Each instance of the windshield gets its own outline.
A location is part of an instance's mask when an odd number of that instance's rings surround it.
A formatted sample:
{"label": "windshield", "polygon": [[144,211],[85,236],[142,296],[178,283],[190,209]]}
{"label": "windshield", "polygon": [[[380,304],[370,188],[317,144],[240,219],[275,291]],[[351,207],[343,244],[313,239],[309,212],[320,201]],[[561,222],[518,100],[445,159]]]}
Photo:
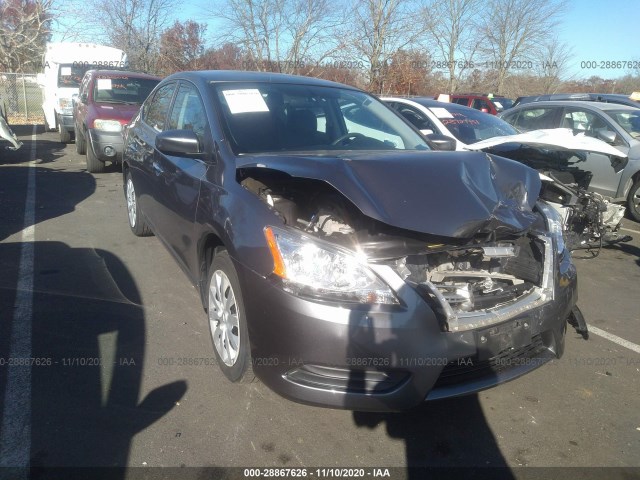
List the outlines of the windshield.
{"label": "windshield", "polygon": [[151,79],[147,79],[131,77],[127,75],[108,76],[98,75],[95,80],[93,98],[95,102],[102,103],[113,103],[142,104],[142,103],[159,82],[159,80]]}
{"label": "windshield", "polygon": [[58,87],[65,88],[78,88],[86,71],[90,69],[90,65],[79,64],[62,64],[59,66],[58,77]]}
{"label": "windshield", "polygon": [[607,114],[627,132],[633,137],[640,140],[640,110],[622,110],[620,111],[607,111]]}
{"label": "windshield", "polygon": [[504,121],[494,116],[472,109],[456,107],[451,104],[443,103],[442,107],[431,107],[430,109],[456,139],[465,144],[470,144],[498,136],[513,135],[518,133],[513,127]]}
{"label": "windshield", "polygon": [[425,140],[390,109],[375,98],[363,92],[346,89],[308,85],[261,83],[224,83],[212,84],[221,107],[225,130],[237,154],[264,152],[337,150],[428,150]]}

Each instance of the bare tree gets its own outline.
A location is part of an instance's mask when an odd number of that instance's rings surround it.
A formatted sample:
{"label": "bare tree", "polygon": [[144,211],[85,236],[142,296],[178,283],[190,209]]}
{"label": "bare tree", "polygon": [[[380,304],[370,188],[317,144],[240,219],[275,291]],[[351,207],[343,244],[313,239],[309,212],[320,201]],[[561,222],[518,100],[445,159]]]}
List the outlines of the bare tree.
{"label": "bare tree", "polygon": [[89,0],[89,6],[83,7],[83,11],[91,11],[92,15],[85,18],[85,32],[90,33],[93,39],[109,44],[126,52],[132,68],[154,73],[158,71],[159,47],[161,33],[169,26],[172,12],[176,4],[176,0]]}
{"label": "bare tree", "polygon": [[571,47],[566,43],[560,41],[556,36],[549,40],[541,47],[539,56],[540,62],[535,68],[537,75],[541,80],[541,93],[549,94],[550,93],[556,93],[562,84],[566,73],[569,62],[573,55]]}
{"label": "bare tree", "polygon": [[537,64],[541,59],[537,56],[542,45],[549,40],[558,24],[560,15],[565,10],[565,0],[488,0],[484,6],[484,10],[491,13],[482,17],[481,28],[484,38],[481,50],[486,57],[490,67],[496,71],[496,86],[497,93],[502,93],[504,89],[504,83],[510,69],[519,67],[518,62]]}
{"label": "bare tree", "polygon": [[205,44],[204,37],[206,30],[206,25],[197,23],[191,20],[184,22],[176,21],[173,26],[163,32],[160,39],[160,64],[158,67],[159,72],[166,75],[179,71],[190,70],[199,70],[204,66],[205,62],[203,56],[205,49]]}
{"label": "bare tree", "polygon": [[401,94],[412,95],[430,93],[435,86],[433,80],[434,78],[430,69],[432,63],[431,58],[427,53],[422,50],[399,50],[393,55],[387,68],[384,89],[384,94]]}
{"label": "bare tree", "polygon": [[218,48],[211,48],[205,51],[200,60],[202,67],[206,69],[233,70],[242,70],[243,52],[237,45],[230,43],[226,43]]}
{"label": "bare tree", "polygon": [[355,8],[351,17],[354,21],[349,24],[351,31],[350,42],[357,56],[362,59],[368,69],[369,77],[369,90],[376,92],[383,92],[387,68],[396,52],[407,48],[415,44],[424,34],[426,27],[418,19],[419,7],[416,1],[410,0],[356,0]]}
{"label": "bare tree", "polygon": [[0,5],[0,71],[17,72],[35,72],[40,70],[42,57],[47,42],[51,35],[52,13],[52,0],[1,0]]}
{"label": "bare tree", "polygon": [[264,71],[276,71],[286,73],[296,73],[307,68],[310,63],[318,63],[338,49],[343,44],[334,33],[340,22],[337,10],[331,0],[225,0],[224,5],[217,5],[211,16],[222,20],[225,27],[220,36],[220,40],[238,45],[244,51],[246,68]]}
{"label": "bare tree", "polygon": [[428,34],[428,44],[434,45],[437,52],[434,56],[435,60],[434,66],[442,65],[442,69],[448,72],[448,92],[452,93],[456,91],[460,78],[467,69],[473,69],[473,60],[482,39],[482,34],[477,21],[478,16],[482,12],[484,3],[482,0],[432,0],[423,11],[424,20]]}

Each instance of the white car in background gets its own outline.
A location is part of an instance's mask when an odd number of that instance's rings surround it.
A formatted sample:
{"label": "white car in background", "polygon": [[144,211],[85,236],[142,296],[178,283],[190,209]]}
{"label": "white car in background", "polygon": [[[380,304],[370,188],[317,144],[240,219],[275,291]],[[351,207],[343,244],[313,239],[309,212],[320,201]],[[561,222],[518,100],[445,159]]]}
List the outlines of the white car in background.
{"label": "white car in background", "polygon": [[603,245],[629,241],[631,237],[620,235],[621,221],[626,208],[613,199],[594,192],[586,192],[593,175],[580,168],[588,157],[593,154],[603,156],[614,170],[627,162],[625,153],[601,140],[584,134],[578,134],[567,128],[543,129],[520,133],[508,123],[494,116],[468,107],[421,97],[406,98],[396,97],[382,97],[381,100],[394,109],[424,135],[437,134],[455,138],[457,150],[478,150],[512,159],[525,164],[539,171],[543,185],[540,196],[557,210],[564,222],[565,235],[571,249],[598,249]]}
{"label": "white car in background", "polygon": [[517,130],[506,122],[494,116],[472,108],[453,103],[447,103],[424,97],[403,98],[386,96],[379,99],[394,109],[425,135],[434,133],[451,137],[456,139],[456,150],[468,150],[468,146],[480,141],[495,137],[518,134]]}

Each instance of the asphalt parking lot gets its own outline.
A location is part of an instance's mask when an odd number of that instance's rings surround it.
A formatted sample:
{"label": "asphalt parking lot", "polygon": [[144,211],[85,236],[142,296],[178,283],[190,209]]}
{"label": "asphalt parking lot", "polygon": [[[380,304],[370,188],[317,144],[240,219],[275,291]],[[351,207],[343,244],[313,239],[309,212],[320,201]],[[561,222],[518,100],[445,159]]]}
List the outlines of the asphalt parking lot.
{"label": "asphalt parking lot", "polygon": [[[575,255],[579,274],[579,305],[594,332],[587,341],[569,328],[564,356],[513,382],[464,398],[428,403],[411,411],[394,414],[362,413],[309,407],[285,400],[257,382],[247,385],[230,384],[217,368],[198,295],[173,259],[155,237],[135,238],[128,228],[121,173],[114,167],[99,175],[86,174],[84,157],[75,153],[75,146],[58,143],[58,135],[38,128],[33,145],[31,125],[13,128],[25,144],[18,152],[0,151],[0,359],[31,357],[31,369],[11,369],[6,361],[0,364],[1,466],[64,467],[252,467],[304,469],[361,468],[372,477],[372,467],[462,467],[462,478],[487,467],[498,467],[505,478],[532,478],[530,474],[558,478],[560,472],[522,467],[581,467],[580,474],[604,478],[640,478],[640,224],[625,220],[625,232],[635,237],[631,243],[603,249],[598,258],[585,260],[583,252]],[[393,478],[426,478],[401,469],[389,471]],[[28,201],[29,181],[36,198]]]}

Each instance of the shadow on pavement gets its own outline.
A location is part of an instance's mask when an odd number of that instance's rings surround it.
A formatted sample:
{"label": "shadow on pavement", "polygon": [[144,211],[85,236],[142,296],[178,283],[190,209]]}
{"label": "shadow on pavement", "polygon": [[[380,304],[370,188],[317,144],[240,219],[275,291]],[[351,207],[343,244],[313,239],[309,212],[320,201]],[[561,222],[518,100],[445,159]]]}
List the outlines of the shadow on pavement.
{"label": "shadow on pavement", "polygon": [[[39,223],[72,212],[79,203],[91,195],[96,189],[96,182],[93,176],[85,172],[69,172],[39,167],[33,167],[35,171],[36,192],[35,199],[35,222]],[[24,223],[25,203],[27,192],[29,168],[18,166],[0,166],[0,230],[0,241],[20,231],[25,227]]]}
{"label": "shadow on pavement", "polygon": [[[500,479],[510,480],[515,478],[501,452],[483,412],[477,394],[450,399],[424,402],[429,382],[414,375],[405,382],[399,383],[396,391],[404,392],[405,403],[414,406],[401,412],[384,413],[353,411],[353,423],[360,428],[372,429],[384,426],[388,437],[404,441],[408,480],[449,478]],[[433,368],[437,377],[442,366],[406,367],[410,357],[416,357],[415,352],[424,352],[422,359],[430,365],[443,365],[436,360],[443,357],[446,350],[438,339],[438,333],[426,339],[431,330],[419,324],[412,314],[411,318],[396,316],[387,328],[379,328],[385,315],[377,316],[378,326],[374,331],[372,318],[377,317],[361,310],[358,314],[354,311],[349,320],[349,341],[346,356],[352,366],[354,359],[369,360],[390,360],[396,371],[418,370],[422,368]],[[349,390],[362,391],[363,372],[352,368],[349,379]],[[379,406],[397,410],[398,401],[379,394]],[[366,370],[381,370],[393,373],[393,368],[370,367]],[[433,343],[428,349],[424,347],[425,340]]]}
{"label": "shadow on pavement", "polygon": [[610,246],[606,248],[609,250],[616,250],[636,257],[635,261],[640,267],[640,247],[634,245],[629,243],[623,243]]}
{"label": "shadow on pavement", "polygon": [[[23,143],[22,147],[17,150],[6,149],[7,142],[0,143],[0,165],[10,165],[25,164],[30,161],[32,146],[31,136],[33,132],[33,125],[10,125],[13,131]],[[53,141],[39,137],[36,141],[36,164],[43,164],[51,163],[63,157],[66,145],[58,141]],[[36,131],[37,135],[45,134],[43,125],[38,125]]]}
{"label": "shadow on pavement", "polygon": [[[35,242],[31,356],[39,361],[31,367],[31,429],[30,458],[33,478],[49,478],[45,467],[82,467],[127,466],[132,437],[166,415],[187,391],[186,381],[178,381],[156,388],[140,400],[145,351],[145,317],[137,287],[126,267],[118,257],[107,251],[88,248],[72,248],[62,242]],[[1,243],[0,248],[0,267],[6,274],[0,280],[0,305],[11,313],[15,301],[21,243]],[[9,357],[12,315],[4,315],[0,327],[0,357]],[[26,406],[4,405],[8,367],[0,367],[0,406],[4,414]],[[109,471],[110,478],[124,478],[125,470]]]}

